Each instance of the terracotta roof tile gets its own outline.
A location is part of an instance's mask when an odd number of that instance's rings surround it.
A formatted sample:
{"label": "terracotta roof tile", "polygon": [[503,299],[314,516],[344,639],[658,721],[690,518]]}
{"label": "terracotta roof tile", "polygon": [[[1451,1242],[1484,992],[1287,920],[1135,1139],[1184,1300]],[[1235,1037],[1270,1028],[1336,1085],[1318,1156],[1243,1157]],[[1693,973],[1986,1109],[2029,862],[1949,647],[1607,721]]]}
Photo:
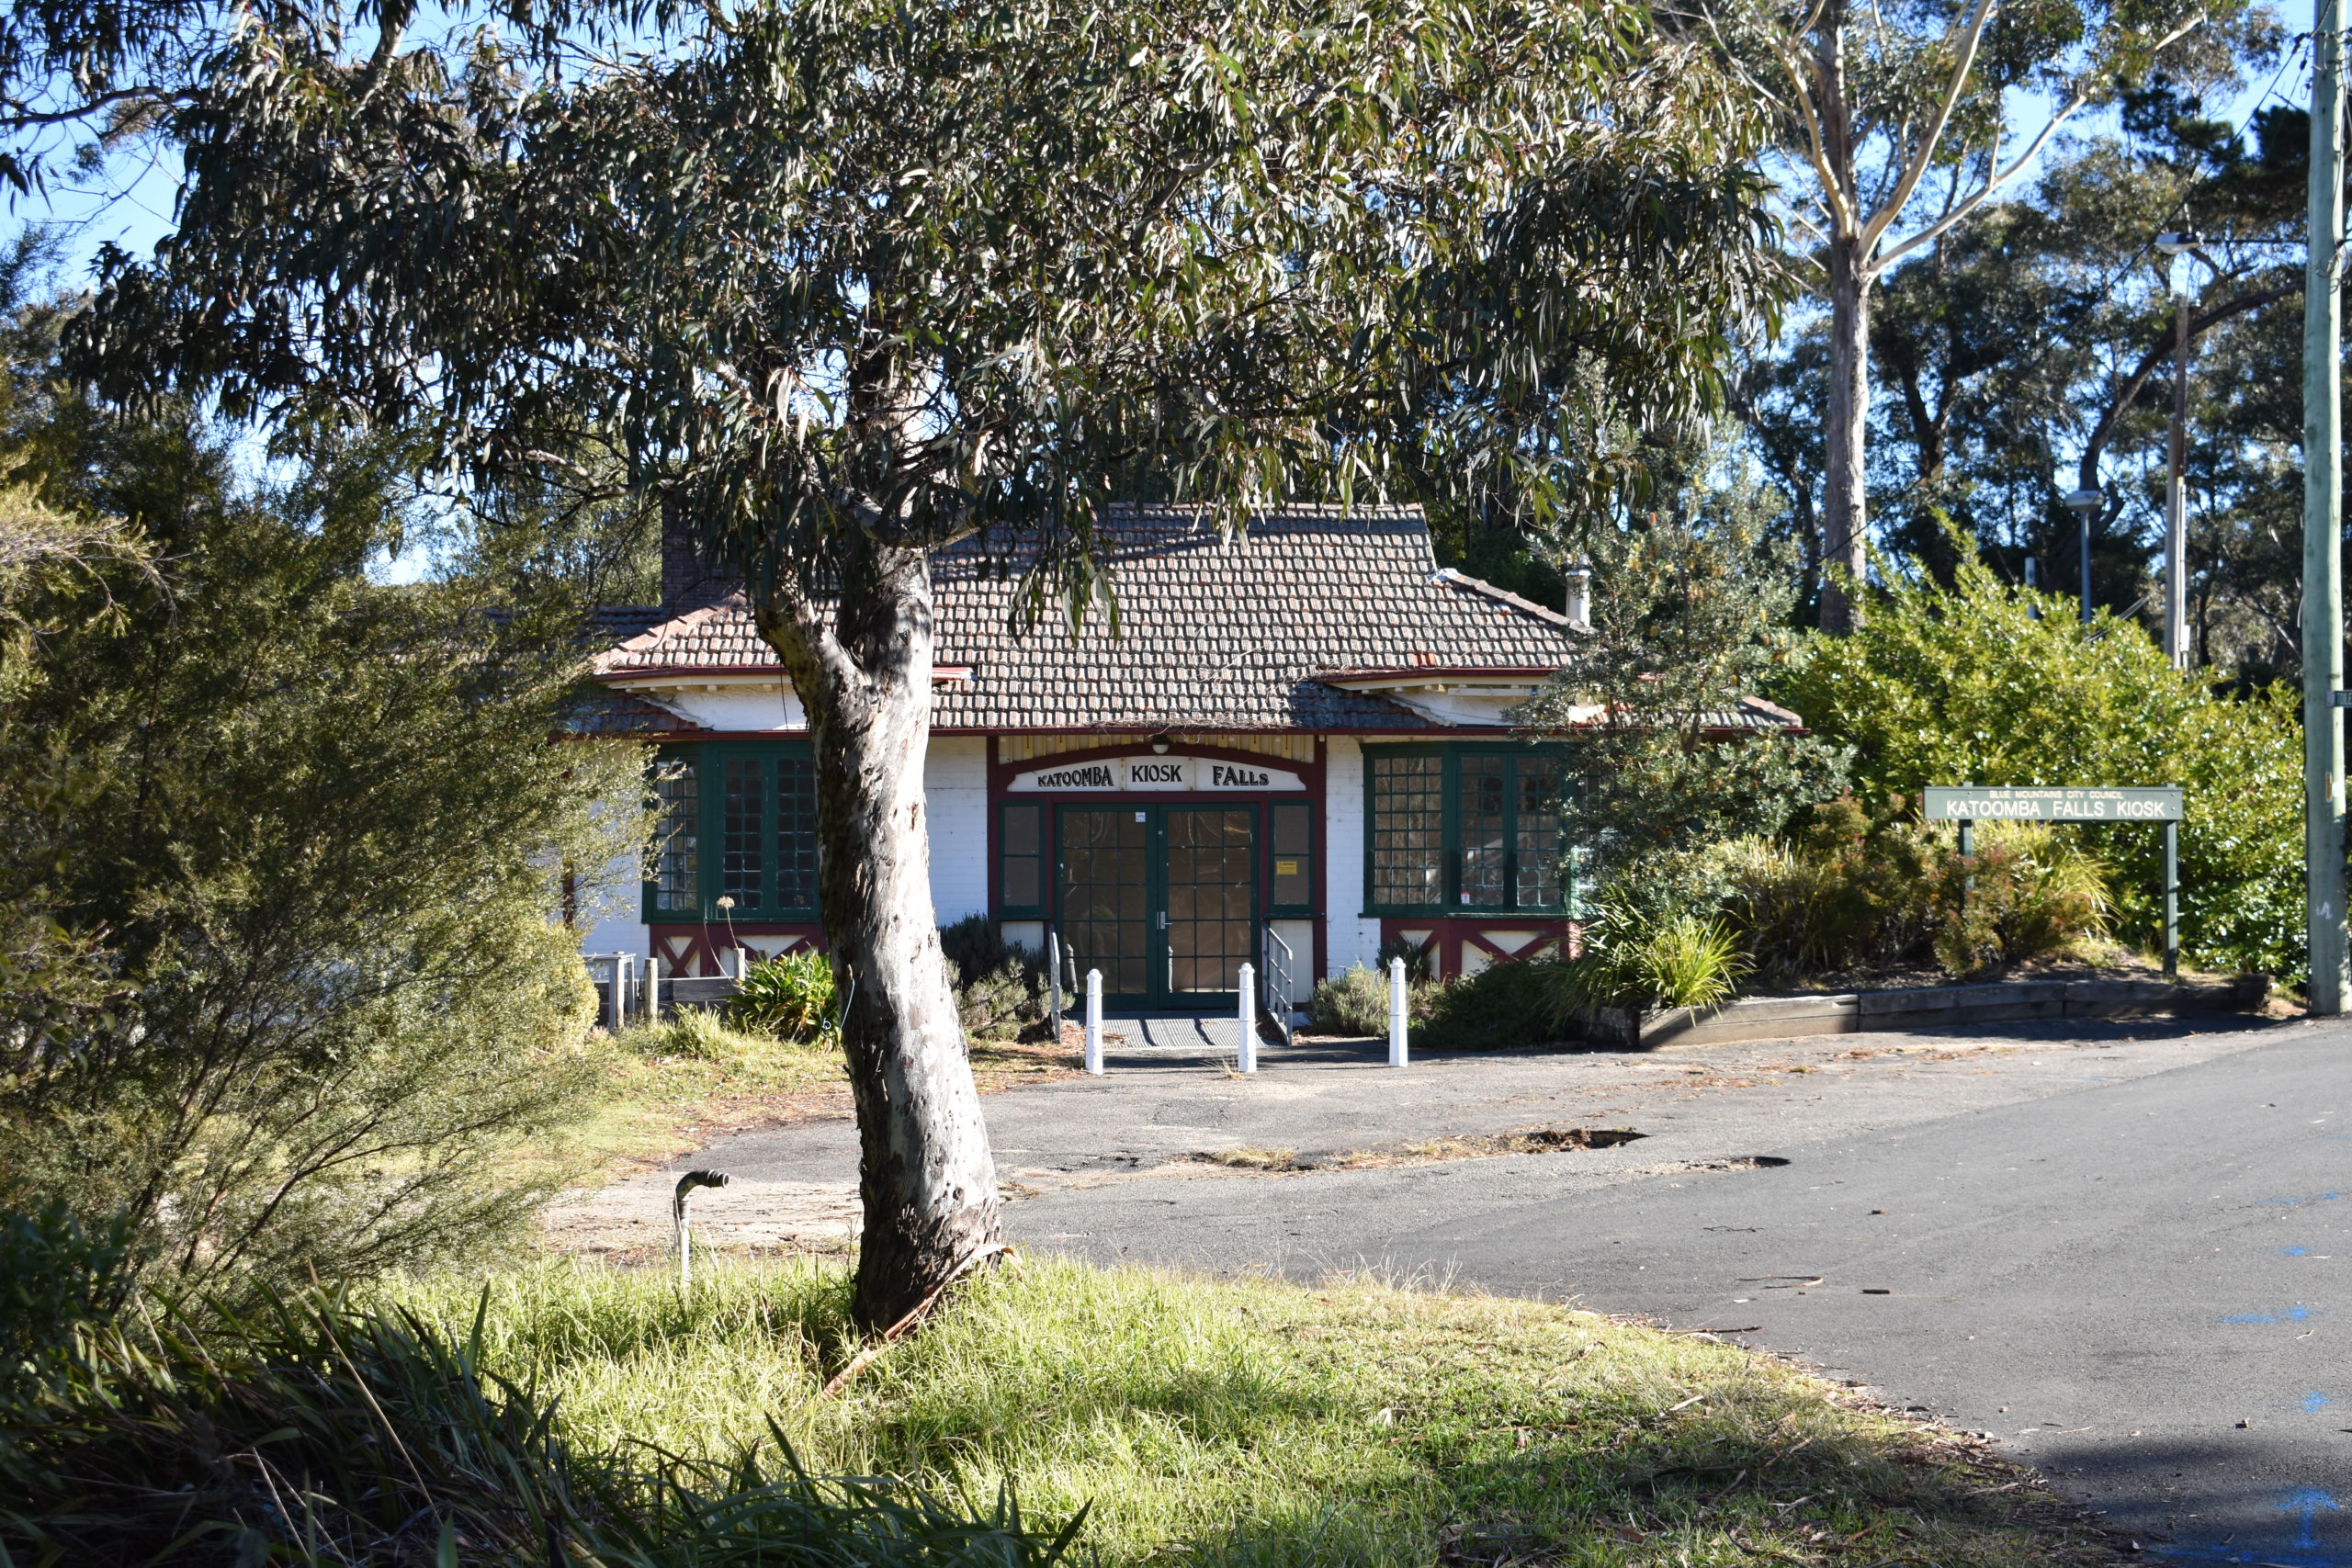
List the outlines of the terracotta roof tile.
{"label": "terracotta roof tile", "polygon": [[[1572,635],[1566,616],[1436,564],[1425,522],[1418,512],[1353,513],[1298,507],[1258,518],[1242,539],[1223,540],[1193,513],[1157,510],[1114,513],[1099,530],[1118,605],[1119,637],[1098,608],[1074,638],[1053,618],[1023,632],[1012,621],[1023,556],[992,560],[976,540],[940,551],[933,563],[938,609],[936,662],[971,668],[971,678],[941,686],[934,700],[933,723],[945,728],[1143,728],[1392,730],[1436,727],[1375,694],[1337,691],[1314,680],[1317,671],[1437,667],[1453,670],[1555,670],[1570,653]],[[740,594],[622,637],[596,661],[607,677],[673,670],[750,671],[778,667]]]}

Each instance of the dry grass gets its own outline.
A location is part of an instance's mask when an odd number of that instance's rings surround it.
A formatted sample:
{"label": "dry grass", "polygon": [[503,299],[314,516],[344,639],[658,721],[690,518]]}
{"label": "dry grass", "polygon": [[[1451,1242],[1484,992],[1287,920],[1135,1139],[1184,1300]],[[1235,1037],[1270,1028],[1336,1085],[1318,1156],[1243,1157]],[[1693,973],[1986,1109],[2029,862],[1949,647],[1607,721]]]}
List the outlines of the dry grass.
{"label": "dry grass", "polygon": [[462,1336],[483,1300],[485,1360],[558,1401],[560,1425],[589,1447],[634,1437],[687,1455],[724,1455],[776,1423],[819,1472],[903,1475],[982,1499],[1012,1483],[1027,1517],[1048,1529],[1088,1508],[1083,1540],[1108,1568],[1153,1563],[1464,1565],[1933,1565],[1944,1568],[2038,1568],[2117,1561],[2098,1540],[1972,1439],[1910,1422],[1779,1362],[1696,1336],[1674,1336],[1540,1303],[1404,1290],[1360,1280],[1307,1289],[1261,1281],[1216,1282],[1048,1260],[975,1283],[917,1336],[890,1348],[835,1400],[816,1393],[850,1348],[840,1265],[720,1266],[684,1301],[662,1273],[567,1265],[412,1289],[407,1300]]}
{"label": "dry grass", "polygon": [[1234,1169],[1279,1174],[1310,1170],[1377,1168],[1511,1155],[1559,1153],[1618,1146],[1647,1135],[1628,1128],[1589,1129],[1538,1127],[1500,1134],[1452,1135],[1303,1156],[1292,1149],[1243,1147],[1203,1152],[1192,1156],[1194,1160]]}
{"label": "dry grass", "polygon": [[[854,1113],[842,1055],[836,1047],[788,1042],[724,1027],[709,1013],[690,1010],[657,1029],[631,1028],[605,1042],[599,1057],[606,1089],[602,1107],[569,1146],[589,1171],[606,1177],[665,1161],[726,1134],[816,1120],[844,1118]],[[1082,1066],[1077,1048],[1009,1042],[973,1043],[973,1073],[982,1094],[1074,1076]]]}

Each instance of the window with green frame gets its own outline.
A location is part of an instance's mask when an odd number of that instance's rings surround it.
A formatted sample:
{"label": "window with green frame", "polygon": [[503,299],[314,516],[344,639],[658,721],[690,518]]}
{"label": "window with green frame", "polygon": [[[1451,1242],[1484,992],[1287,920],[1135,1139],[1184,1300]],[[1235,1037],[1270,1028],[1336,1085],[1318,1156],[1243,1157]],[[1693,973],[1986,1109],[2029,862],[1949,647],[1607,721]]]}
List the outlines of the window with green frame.
{"label": "window with green frame", "polygon": [[660,818],[644,899],[648,920],[803,919],[815,919],[817,860],[814,768],[808,742],[735,742],[665,749],[656,761],[652,783]]}
{"label": "window with green frame", "polygon": [[1561,913],[1569,903],[1569,864],[1560,815],[1565,763],[1557,750],[1520,747],[1385,747],[1367,749],[1367,904],[1374,911],[1536,910]]}

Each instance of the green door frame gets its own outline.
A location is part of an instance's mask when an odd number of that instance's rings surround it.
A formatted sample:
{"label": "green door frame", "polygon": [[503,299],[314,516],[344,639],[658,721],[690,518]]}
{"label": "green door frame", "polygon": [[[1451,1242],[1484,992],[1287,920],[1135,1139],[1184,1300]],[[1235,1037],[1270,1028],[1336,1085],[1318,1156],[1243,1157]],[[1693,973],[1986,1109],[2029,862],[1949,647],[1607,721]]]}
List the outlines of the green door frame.
{"label": "green door frame", "polygon": [[1250,937],[1247,961],[1254,966],[1261,964],[1262,925],[1266,917],[1259,865],[1266,829],[1262,802],[1237,801],[1102,805],[1064,802],[1055,812],[1053,908],[1057,924],[1068,941],[1067,825],[1076,817],[1096,813],[1133,813],[1147,827],[1144,846],[1144,967],[1148,987],[1140,992],[1104,991],[1104,1005],[1151,1010],[1230,1010],[1238,1005],[1238,992],[1175,991],[1170,985],[1172,964],[1169,930],[1168,822],[1170,813],[1190,811],[1248,811],[1250,821],[1250,851],[1247,858]]}

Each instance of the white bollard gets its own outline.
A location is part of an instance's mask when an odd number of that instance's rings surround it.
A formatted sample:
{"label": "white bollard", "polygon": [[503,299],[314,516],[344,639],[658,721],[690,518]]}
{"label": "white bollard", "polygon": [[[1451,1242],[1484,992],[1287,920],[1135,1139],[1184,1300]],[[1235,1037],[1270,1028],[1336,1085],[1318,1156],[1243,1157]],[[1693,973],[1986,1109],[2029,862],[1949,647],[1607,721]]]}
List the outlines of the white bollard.
{"label": "white bollard", "polygon": [[1257,1035],[1254,989],[1255,976],[1253,966],[1246,963],[1239,966],[1238,1020],[1239,1031],[1237,1069],[1243,1074],[1254,1074],[1257,1069]]}
{"label": "white bollard", "polygon": [[1408,1066],[1408,997],[1404,959],[1392,957],[1390,972],[1388,1065],[1394,1068]]}
{"label": "white bollard", "polygon": [[1087,976],[1084,1057],[1086,1072],[1099,1076],[1103,1074],[1102,998],[1102,979],[1099,970],[1091,969]]}

